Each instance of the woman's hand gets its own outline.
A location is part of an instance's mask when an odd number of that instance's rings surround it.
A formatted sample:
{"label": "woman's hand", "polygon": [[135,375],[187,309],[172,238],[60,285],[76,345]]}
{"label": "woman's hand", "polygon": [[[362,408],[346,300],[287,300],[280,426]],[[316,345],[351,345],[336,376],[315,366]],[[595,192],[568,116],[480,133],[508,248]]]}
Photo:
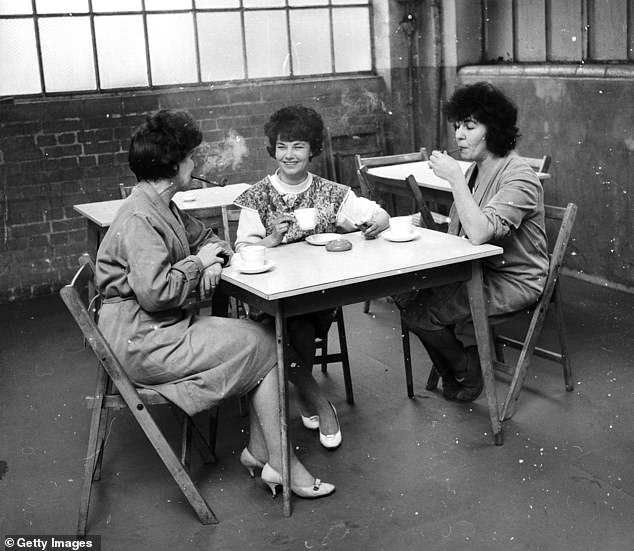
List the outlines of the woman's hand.
{"label": "woman's hand", "polygon": [[273,230],[269,237],[272,246],[276,246],[280,244],[284,236],[288,231],[290,227],[290,223],[295,219],[290,215],[288,214],[284,214],[277,217],[274,222]]}
{"label": "woman's hand", "polygon": [[200,299],[203,299],[212,295],[220,280],[220,276],[222,271],[222,266],[218,263],[214,263],[206,268],[201,276],[198,287]]}
{"label": "woman's hand", "polygon": [[220,243],[215,242],[213,243],[207,243],[201,247],[196,255],[201,261],[204,268],[206,268],[216,263],[221,264],[226,260],[222,256],[231,257],[231,251]]}
{"label": "woman's hand", "polygon": [[389,226],[389,216],[387,212],[383,209],[379,209],[370,221],[363,224],[364,228],[362,233],[366,239],[374,239],[383,231]]}
{"label": "woman's hand", "polygon": [[448,181],[453,187],[455,182],[462,180],[464,183],[464,175],[458,162],[447,154],[439,151],[435,150],[430,157],[429,164],[435,175]]}

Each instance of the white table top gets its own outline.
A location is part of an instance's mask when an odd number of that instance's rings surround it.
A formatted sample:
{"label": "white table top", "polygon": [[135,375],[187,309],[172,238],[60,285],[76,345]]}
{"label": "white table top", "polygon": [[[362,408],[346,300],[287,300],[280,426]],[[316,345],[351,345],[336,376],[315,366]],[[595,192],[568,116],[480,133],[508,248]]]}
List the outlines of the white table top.
{"label": "white table top", "polygon": [[[427,161],[417,161],[417,162],[397,164],[393,165],[369,168],[368,173],[385,178],[404,181],[409,175],[413,175],[420,186],[441,191],[451,192],[451,187],[448,181],[438,177],[434,174]],[[458,162],[464,174],[472,163],[463,161]]]}
{"label": "white table top", "polygon": [[[176,193],[172,199],[182,211],[192,211],[205,209],[218,208],[231,205],[237,196],[250,186],[246,182],[222,187],[212,187]],[[101,227],[109,227],[113,220],[123,200],[104,201],[74,205],[74,210],[78,212],[96,224]],[[193,201],[185,200],[190,194],[194,197]]]}
{"label": "white table top", "polygon": [[239,258],[234,261],[235,265],[224,268],[221,278],[269,301],[366,281],[379,280],[384,277],[458,263],[503,253],[502,247],[490,245],[472,245],[468,240],[452,235],[419,228],[415,228],[419,238],[408,242],[391,242],[380,236],[374,240],[366,240],[359,231],[340,236],[353,244],[351,251],[341,252],[329,252],[322,246],[311,245],[305,241],[266,249],[267,259],[273,261],[274,265],[268,272],[257,274],[243,274],[236,268]]}
{"label": "white table top", "polygon": [[[417,162],[397,164],[393,165],[369,168],[368,173],[381,177],[398,180],[405,180],[410,174],[414,176],[419,185],[426,188],[442,191],[451,192],[451,187],[447,180],[441,179],[434,174],[427,161],[417,161]],[[458,161],[459,164],[464,174],[472,163],[464,161]],[[550,175],[546,173],[537,172],[538,177],[542,180],[548,179]]]}

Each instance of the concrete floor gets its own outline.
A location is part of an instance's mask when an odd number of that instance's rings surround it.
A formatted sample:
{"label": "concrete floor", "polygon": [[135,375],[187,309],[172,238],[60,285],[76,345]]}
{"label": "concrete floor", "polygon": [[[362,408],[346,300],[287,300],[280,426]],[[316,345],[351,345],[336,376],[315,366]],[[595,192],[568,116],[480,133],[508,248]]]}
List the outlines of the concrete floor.
{"label": "concrete floor", "polygon": [[[531,370],[514,419],[506,423],[504,446],[493,446],[483,397],[469,405],[450,403],[424,389],[429,363],[417,342],[414,346],[416,399],[406,398],[397,315],[391,303],[374,301],[372,315],[364,315],[359,304],[346,308],[356,406],[346,405],[339,366],[331,366],[328,377],[318,376],[339,411],[345,443],[334,453],[322,449],[315,434],[302,428],[292,403],[290,429],[298,453],[313,471],[338,486],[334,497],[315,501],[293,499],[293,516],[282,516],[281,500],[272,500],[261,480],[251,480],[237,459],[245,443],[247,423],[233,402],[222,408],[217,464],[203,465],[195,458],[193,475],[221,523],[203,527],[127,412],[118,413],[110,424],[102,480],[94,486],[88,533],[101,536],[103,550],[301,550],[305,549],[358,550],[495,550],[624,551],[634,549],[634,399],[633,296],[566,278],[564,288],[575,383],[574,392],[565,393],[559,367],[538,359]],[[83,398],[94,384],[94,362],[59,298],[48,297],[25,303],[1,305],[0,312],[1,343],[0,354],[0,534],[73,534],[75,527],[89,417]],[[170,426],[171,414],[159,411],[158,418]],[[507,384],[499,380],[500,395]]]}

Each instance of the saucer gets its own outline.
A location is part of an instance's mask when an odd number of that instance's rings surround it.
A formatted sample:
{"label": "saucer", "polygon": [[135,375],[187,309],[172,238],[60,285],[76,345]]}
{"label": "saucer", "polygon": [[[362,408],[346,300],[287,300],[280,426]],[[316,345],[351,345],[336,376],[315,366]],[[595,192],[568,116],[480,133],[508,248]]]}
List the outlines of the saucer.
{"label": "saucer", "polygon": [[239,259],[234,259],[232,263],[235,268],[242,273],[247,274],[253,274],[262,273],[267,271],[271,269],[274,265],[274,261],[266,258],[262,265],[258,267],[249,268],[242,265],[242,261],[238,258]]}
{"label": "saucer", "polygon": [[389,241],[396,242],[405,242],[410,241],[415,239],[419,236],[418,232],[412,230],[409,234],[405,235],[394,235],[390,229],[386,229],[381,235]]}
{"label": "saucer", "polygon": [[322,233],[320,234],[316,234],[310,235],[305,238],[306,242],[312,245],[321,246],[325,245],[330,241],[341,238],[341,235],[336,233]]}

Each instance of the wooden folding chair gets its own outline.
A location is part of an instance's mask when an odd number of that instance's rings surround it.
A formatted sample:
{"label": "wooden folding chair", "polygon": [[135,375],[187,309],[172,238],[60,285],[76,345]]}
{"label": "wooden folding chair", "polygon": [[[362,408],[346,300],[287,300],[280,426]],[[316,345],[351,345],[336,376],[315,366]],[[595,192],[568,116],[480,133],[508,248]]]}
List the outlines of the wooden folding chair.
{"label": "wooden folding chair", "polygon": [[339,342],[339,352],[335,353],[329,352],[328,347],[328,335],[322,336],[316,338],[316,347],[319,352],[314,359],[315,365],[321,365],[321,369],[322,373],[327,374],[328,364],[341,362],[342,366],[343,372],[347,403],[353,406],[354,400],[346,335],[345,330],[345,326],[342,307],[338,307],[335,312],[333,321],[337,326],[337,330]]}
{"label": "wooden folding chair", "polygon": [[198,449],[205,462],[215,461],[214,452],[217,417],[210,421],[210,443],[208,444],[192,420],[179,409],[184,417],[180,459],[175,453],[147,407],[166,404],[177,408],[159,393],[149,389],[135,388],[98,327],[96,321],[95,297],[86,304],[92,295],[90,290],[94,279],[94,266],[91,260],[83,256],[81,266],[71,282],[60,290],[60,295],[80,328],[87,342],[99,361],[96,386],[94,396],[87,398],[88,405],[92,410],[88,446],[85,458],[84,478],[81,493],[77,533],[80,538],[85,536],[93,482],[100,479],[105,444],[109,410],[128,408],[156,451],[203,524],[214,524],[218,522],[213,512],[192,481],[188,473],[188,469],[193,430],[202,444]]}
{"label": "wooden folding chair", "polygon": [[551,157],[549,155],[545,155],[542,157],[531,157],[521,156],[536,172],[545,174],[548,173],[551,161]]}
{"label": "wooden folding chair", "polygon": [[[576,216],[577,208],[576,204],[570,202],[565,208],[545,205],[546,223],[558,225],[557,235],[550,257],[549,271],[542,294],[535,304],[525,310],[488,318],[491,328],[491,345],[495,351],[494,368],[513,377],[502,408],[502,420],[507,420],[512,417],[533,355],[559,363],[562,367],[566,391],[573,391],[572,370],[570,362],[559,276]],[[560,348],[556,351],[538,347],[538,342],[549,307],[554,311]],[[530,315],[530,321],[523,340],[512,339],[499,334],[499,326],[525,316]],[[411,358],[407,325],[402,321],[403,343],[404,360],[408,393],[408,397],[413,397]],[[510,365],[504,361],[503,345],[521,350],[516,364]],[[435,390],[440,376],[433,366],[426,385],[427,390]]]}

